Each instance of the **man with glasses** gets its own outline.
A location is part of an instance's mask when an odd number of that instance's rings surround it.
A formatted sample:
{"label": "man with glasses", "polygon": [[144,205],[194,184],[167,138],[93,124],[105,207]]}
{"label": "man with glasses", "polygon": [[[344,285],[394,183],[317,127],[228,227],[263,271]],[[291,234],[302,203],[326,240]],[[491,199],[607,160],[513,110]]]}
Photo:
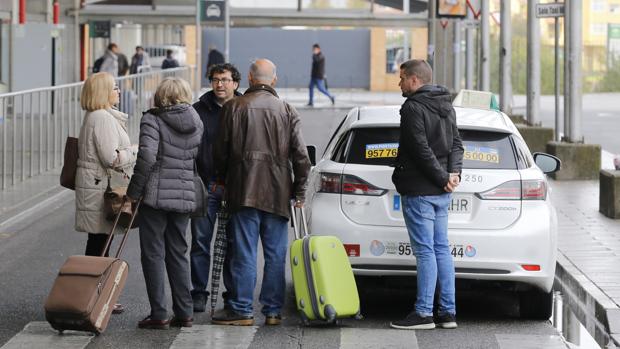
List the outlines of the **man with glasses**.
{"label": "man with glasses", "polygon": [[[192,243],[190,257],[191,267],[192,295],[195,312],[205,312],[206,303],[209,293],[206,289],[209,280],[211,254],[210,247],[213,234],[217,211],[221,204],[223,188],[215,185],[212,148],[220,122],[219,114],[224,104],[240,94],[237,90],[242,76],[234,65],[228,63],[213,65],[207,74],[211,84],[212,90],[201,96],[193,106],[199,115],[204,125],[204,131],[202,141],[196,161],[199,175],[210,191],[208,199],[208,212],[206,217],[197,217],[191,219]],[[228,263],[224,263],[223,278],[225,288],[230,289]]]}

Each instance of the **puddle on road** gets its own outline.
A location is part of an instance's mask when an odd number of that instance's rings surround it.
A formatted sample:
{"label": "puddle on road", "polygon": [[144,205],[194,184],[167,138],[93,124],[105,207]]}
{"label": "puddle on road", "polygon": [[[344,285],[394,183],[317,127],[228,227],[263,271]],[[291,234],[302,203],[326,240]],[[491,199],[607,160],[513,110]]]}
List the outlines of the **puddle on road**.
{"label": "puddle on road", "polygon": [[559,292],[555,292],[554,297],[553,311],[551,321],[553,325],[566,341],[572,345],[571,347],[577,349],[602,349],[602,348],[579,321],[572,311],[569,306],[564,306],[563,295]]}

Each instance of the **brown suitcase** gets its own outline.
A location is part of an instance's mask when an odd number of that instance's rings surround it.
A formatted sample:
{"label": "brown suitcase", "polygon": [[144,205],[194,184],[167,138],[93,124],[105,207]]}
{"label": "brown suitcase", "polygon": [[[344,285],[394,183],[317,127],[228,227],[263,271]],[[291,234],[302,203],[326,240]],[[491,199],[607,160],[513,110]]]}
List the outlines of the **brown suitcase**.
{"label": "brown suitcase", "polygon": [[[128,266],[127,262],[119,258],[126,241],[130,228],[126,229],[115,257],[103,257],[111,244],[111,238],[120,218],[120,211],[115,220],[110,236],[100,257],[78,255],[69,257],[61,268],[45,303],[45,313],[46,319],[52,327],[62,333],[65,330],[76,330],[93,332],[99,334],[106,330],[113,308],[117,301],[123,288],[128,275]],[[139,210],[139,201],[131,217],[130,226]]]}

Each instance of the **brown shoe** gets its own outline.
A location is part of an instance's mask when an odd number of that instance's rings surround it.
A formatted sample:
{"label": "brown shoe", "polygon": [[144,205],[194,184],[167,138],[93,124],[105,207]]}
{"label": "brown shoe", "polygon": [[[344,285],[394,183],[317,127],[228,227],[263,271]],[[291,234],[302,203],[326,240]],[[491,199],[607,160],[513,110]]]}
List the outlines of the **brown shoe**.
{"label": "brown shoe", "polygon": [[125,309],[123,305],[119,303],[118,303],[114,305],[112,312],[112,314],[119,314],[123,313]]}
{"label": "brown shoe", "polygon": [[245,315],[239,314],[232,310],[228,309],[224,309],[213,316],[212,321],[213,324],[223,325],[246,326],[250,326],[254,325],[254,320],[252,315]]}
{"label": "brown shoe", "polygon": [[170,326],[175,327],[192,327],[193,325],[193,318],[181,318],[173,317],[170,321]]}
{"label": "brown shoe", "polygon": [[170,320],[157,320],[153,319],[149,316],[144,319],[138,323],[138,327],[142,329],[169,329],[170,324]]}
{"label": "brown shoe", "polygon": [[267,315],[265,318],[265,325],[280,325],[282,321],[282,319],[281,315],[277,314],[278,315]]}

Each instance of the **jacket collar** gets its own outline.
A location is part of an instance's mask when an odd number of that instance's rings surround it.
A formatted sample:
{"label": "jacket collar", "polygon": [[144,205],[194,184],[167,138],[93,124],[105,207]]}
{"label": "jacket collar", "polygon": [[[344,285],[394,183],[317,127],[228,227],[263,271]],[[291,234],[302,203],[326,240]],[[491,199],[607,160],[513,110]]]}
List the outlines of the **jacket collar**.
{"label": "jacket collar", "polygon": [[268,85],[262,84],[258,85],[255,85],[250,87],[245,91],[244,95],[260,91],[266,91],[272,94],[276,97],[279,98],[278,94],[276,93],[275,89]]}
{"label": "jacket collar", "polygon": [[114,108],[109,108],[111,109],[107,109],[107,110],[120,124],[126,131],[127,129],[128,114],[126,114]]}

